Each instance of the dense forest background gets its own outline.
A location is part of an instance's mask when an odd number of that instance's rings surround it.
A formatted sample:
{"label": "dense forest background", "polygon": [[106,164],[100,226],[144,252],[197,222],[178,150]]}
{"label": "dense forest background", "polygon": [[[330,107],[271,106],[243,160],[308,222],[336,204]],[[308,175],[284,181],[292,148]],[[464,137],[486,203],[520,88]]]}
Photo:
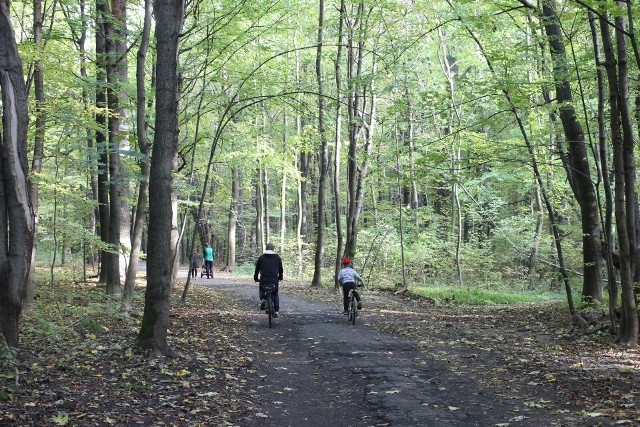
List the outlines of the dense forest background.
{"label": "dense forest background", "polygon": [[[139,257],[160,256],[164,265],[186,264],[193,249],[212,243],[218,269],[247,273],[268,240],[274,243],[285,260],[286,278],[307,281],[316,286],[332,284],[342,256],[350,256],[369,284],[400,290],[441,287],[565,293],[574,322],[583,321],[573,303],[575,289],[586,303],[604,303],[620,342],[635,346],[639,334],[635,298],[638,220],[634,154],[638,133],[640,55],[632,24],[640,12],[631,1],[565,1],[255,0],[163,2],[59,0],[9,3],[3,3],[3,33],[12,28],[28,96],[29,120],[26,136],[30,195],[36,229],[31,272],[36,264],[51,266],[51,283],[55,282],[55,265],[83,266],[86,275],[98,273],[109,294],[123,294],[123,311],[128,310]],[[163,213],[171,217],[171,237],[146,228],[147,219]],[[32,272],[14,292],[27,307],[34,296]],[[173,253],[154,254],[153,239],[170,240]],[[3,117],[9,116],[8,86],[3,85]],[[153,173],[155,161],[165,163],[164,173]],[[3,137],[9,137],[8,119],[3,119]],[[162,50],[172,39],[177,53]],[[175,102],[163,96],[174,90]]]}

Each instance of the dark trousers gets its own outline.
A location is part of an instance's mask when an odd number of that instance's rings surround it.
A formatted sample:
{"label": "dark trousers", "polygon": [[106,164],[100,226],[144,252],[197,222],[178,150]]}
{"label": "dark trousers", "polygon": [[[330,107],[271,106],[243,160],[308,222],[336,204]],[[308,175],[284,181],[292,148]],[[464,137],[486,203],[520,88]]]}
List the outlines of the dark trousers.
{"label": "dark trousers", "polygon": [[343,302],[344,310],[347,311],[349,302],[348,300],[349,296],[349,292],[352,288],[354,291],[354,295],[356,299],[357,302],[361,301],[359,294],[356,289],[357,289],[356,284],[353,282],[342,283],[343,293]]}
{"label": "dark trousers", "polygon": [[261,276],[259,283],[259,297],[261,301],[266,299],[266,292],[264,291],[263,284],[266,283],[271,283],[275,284],[275,289],[272,294],[274,301],[274,310],[279,313],[279,296],[278,292],[279,288],[279,283],[277,278],[262,278]]}
{"label": "dark trousers", "polygon": [[196,278],[197,274],[198,266],[197,264],[193,265],[191,267],[190,273],[192,278]]}
{"label": "dark trousers", "polygon": [[213,273],[212,269],[213,265],[213,261],[206,260],[204,261],[205,273],[207,277],[208,278],[213,277]]}

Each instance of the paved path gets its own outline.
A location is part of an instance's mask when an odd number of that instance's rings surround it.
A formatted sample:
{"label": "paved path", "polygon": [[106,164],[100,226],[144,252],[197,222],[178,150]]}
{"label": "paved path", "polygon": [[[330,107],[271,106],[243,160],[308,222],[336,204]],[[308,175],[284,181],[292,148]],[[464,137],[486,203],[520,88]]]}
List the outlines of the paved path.
{"label": "paved path", "polygon": [[[443,362],[428,358],[410,340],[378,332],[367,324],[366,308],[355,325],[350,325],[341,313],[341,307],[306,301],[286,295],[286,285],[281,292],[281,315],[272,328],[268,328],[266,315],[258,310],[257,287],[253,284],[232,283],[229,279],[197,279],[195,284],[209,286],[237,296],[238,304],[248,313],[249,333],[248,339],[255,343],[251,356],[260,375],[250,387],[257,389],[264,398],[262,402],[265,426],[493,426],[501,422],[508,426],[508,407],[496,408],[497,399],[472,380],[453,374]],[[518,422],[519,426],[540,425]]]}

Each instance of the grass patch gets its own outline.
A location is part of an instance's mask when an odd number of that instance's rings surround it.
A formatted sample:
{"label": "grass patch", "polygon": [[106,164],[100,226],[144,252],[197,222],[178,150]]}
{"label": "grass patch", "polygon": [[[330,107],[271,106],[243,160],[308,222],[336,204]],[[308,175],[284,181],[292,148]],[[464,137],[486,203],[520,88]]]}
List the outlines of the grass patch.
{"label": "grass patch", "polygon": [[437,303],[453,303],[477,305],[511,304],[553,301],[563,301],[565,298],[564,294],[556,293],[532,292],[519,292],[481,289],[477,288],[455,288],[433,287],[411,287],[410,292],[420,297],[433,299]]}

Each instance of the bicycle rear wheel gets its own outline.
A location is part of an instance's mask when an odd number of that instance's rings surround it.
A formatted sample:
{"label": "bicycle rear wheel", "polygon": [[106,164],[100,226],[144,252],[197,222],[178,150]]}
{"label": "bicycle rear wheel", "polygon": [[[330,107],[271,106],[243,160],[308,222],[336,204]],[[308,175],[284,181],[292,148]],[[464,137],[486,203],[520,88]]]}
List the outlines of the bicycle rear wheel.
{"label": "bicycle rear wheel", "polygon": [[272,322],[274,311],[273,295],[270,293],[267,294],[266,303],[266,309],[268,316],[268,320],[269,328],[273,327],[272,326]]}
{"label": "bicycle rear wheel", "polygon": [[349,320],[354,326],[355,324],[357,313],[357,309],[355,297],[352,293],[349,299]]}

